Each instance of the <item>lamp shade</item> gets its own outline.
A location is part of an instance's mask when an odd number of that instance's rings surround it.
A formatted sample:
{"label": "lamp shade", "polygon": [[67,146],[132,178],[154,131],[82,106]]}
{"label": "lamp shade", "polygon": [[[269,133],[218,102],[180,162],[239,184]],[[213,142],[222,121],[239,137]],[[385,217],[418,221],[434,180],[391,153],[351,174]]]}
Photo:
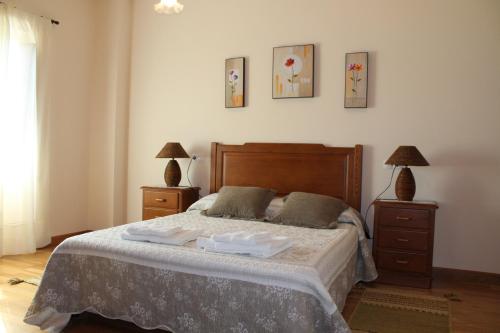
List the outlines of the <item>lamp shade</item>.
{"label": "lamp shade", "polygon": [[189,156],[183,148],[180,143],[176,142],[168,142],[156,156],[156,158],[189,158]]}
{"label": "lamp shade", "polygon": [[427,161],[415,146],[399,146],[393,154],[389,158],[385,163],[386,165],[409,166],[429,166],[429,163]]}

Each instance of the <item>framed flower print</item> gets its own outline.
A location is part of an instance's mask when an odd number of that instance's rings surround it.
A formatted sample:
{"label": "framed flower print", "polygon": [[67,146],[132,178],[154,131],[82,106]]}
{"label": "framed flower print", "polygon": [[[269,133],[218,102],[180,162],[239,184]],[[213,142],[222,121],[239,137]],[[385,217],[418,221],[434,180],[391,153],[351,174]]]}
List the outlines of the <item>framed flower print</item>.
{"label": "framed flower print", "polygon": [[358,52],[356,53],[346,53],[345,74],[345,89],[344,108],[367,108],[368,75],[368,52]]}
{"label": "framed flower print", "polygon": [[237,58],[225,59],[225,108],[235,108],[244,107],[245,99],[245,58],[241,57]]}
{"label": "framed flower print", "polygon": [[314,44],[279,47],[273,48],[273,74],[272,95],[273,99],[314,97]]}

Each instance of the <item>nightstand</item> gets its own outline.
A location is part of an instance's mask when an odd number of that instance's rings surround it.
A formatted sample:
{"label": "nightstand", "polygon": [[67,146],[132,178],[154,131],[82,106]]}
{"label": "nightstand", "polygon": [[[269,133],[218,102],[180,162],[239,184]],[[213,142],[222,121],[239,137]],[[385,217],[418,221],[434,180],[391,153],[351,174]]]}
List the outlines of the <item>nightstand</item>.
{"label": "nightstand", "polygon": [[159,217],[185,212],[189,206],[199,199],[199,192],[200,188],[196,187],[152,187],[144,186],[140,188],[143,190],[143,220],[147,220]]}
{"label": "nightstand", "polygon": [[375,201],[373,254],[379,276],[377,282],[401,285],[422,288],[430,288],[432,281],[432,270],[435,212],[438,207],[437,203],[431,202],[384,200]]}

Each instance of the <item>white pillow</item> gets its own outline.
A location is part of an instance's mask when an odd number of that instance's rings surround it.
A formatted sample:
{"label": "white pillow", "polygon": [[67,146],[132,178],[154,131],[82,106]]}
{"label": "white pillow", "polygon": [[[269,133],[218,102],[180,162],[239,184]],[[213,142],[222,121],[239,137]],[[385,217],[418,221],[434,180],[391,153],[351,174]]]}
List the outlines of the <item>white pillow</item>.
{"label": "white pillow", "polygon": [[274,198],[273,198],[266,210],[265,214],[265,218],[266,220],[270,220],[277,216],[280,212],[284,205],[284,197],[276,197]]}
{"label": "white pillow", "polygon": [[212,206],[215,201],[217,197],[218,193],[214,193],[203,197],[191,205],[187,210],[188,211],[196,210],[200,210],[200,211],[208,209]]}

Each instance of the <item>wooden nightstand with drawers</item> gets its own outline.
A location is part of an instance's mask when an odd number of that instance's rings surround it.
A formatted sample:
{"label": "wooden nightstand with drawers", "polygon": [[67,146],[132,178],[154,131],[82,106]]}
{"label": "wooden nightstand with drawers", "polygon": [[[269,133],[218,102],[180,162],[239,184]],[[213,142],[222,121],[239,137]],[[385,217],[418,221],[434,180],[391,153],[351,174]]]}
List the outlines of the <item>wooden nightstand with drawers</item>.
{"label": "wooden nightstand with drawers", "polygon": [[375,204],[373,253],[379,277],[377,282],[424,288],[430,288],[432,281],[432,270],[435,212],[438,206],[435,202],[411,202],[392,200],[376,200]]}
{"label": "wooden nightstand with drawers", "polygon": [[140,188],[143,190],[143,212],[142,216],[143,220],[147,220],[179,213],[184,212],[192,204],[199,199],[199,192],[200,188],[196,187],[152,187],[144,186]]}

